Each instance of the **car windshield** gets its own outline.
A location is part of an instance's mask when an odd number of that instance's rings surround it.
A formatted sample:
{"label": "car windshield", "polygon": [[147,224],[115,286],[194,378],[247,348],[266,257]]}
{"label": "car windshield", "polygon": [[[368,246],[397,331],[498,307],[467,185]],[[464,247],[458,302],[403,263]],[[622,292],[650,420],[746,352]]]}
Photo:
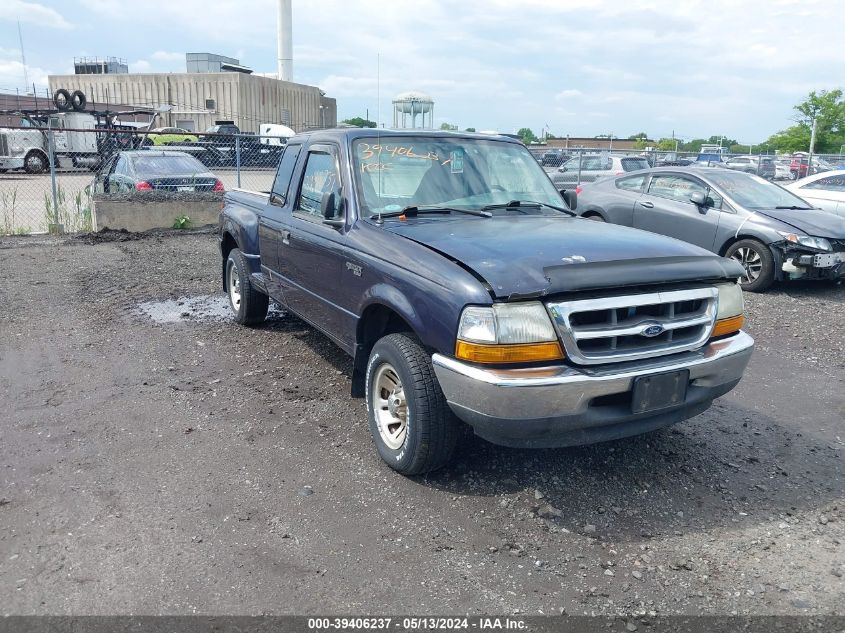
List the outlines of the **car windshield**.
{"label": "car windshield", "polygon": [[[537,162],[523,145],[481,139],[383,136],[356,140],[353,146],[353,158],[356,177],[360,179],[363,214],[370,216],[400,211],[408,206],[429,207],[447,207],[477,210],[490,205],[504,205],[515,200],[559,207],[565,206],[559,194]],[[560,213],[539,206],[532,213]],[[496,212],[507,213],[507,208]]]}
{"label": "car windshield", "polygon": [[805,209],[811,208],[805,201],[779,186],[757,176],[740,172],[719,169],[710,171],[707,176],[710,181],[735,201],[746,208],[753,209],[792,208]]}
{"label": "car windshield", "polygon": [[174,155],[151,155],[134,157],[132,163],[134,170],[138,176],[143,177],[165,176],[173,174],[187,175],[205,173],[208,169],[193,157]]}

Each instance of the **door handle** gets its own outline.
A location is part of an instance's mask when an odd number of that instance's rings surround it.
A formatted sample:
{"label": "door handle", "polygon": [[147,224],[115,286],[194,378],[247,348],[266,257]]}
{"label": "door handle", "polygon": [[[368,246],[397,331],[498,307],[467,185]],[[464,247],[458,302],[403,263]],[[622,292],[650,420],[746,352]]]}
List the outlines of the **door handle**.
{"label": "door handle", "polygon": [[290,232],[286,230],[281,230],[280,233],[281,240],[283,244],[289,245]]}
{"label": "door handle", "polygon": [[647,202],[641,202],[639,203],[642,207],[649,208],[649,209],[654,208],[654,204],[651,202],[645,201]]}

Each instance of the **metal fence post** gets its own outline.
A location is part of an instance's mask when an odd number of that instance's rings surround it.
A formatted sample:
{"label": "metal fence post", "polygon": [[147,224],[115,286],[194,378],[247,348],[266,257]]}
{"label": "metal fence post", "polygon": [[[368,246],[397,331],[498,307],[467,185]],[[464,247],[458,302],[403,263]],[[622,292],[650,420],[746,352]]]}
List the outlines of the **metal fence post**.
{"label": "metal fence post", "polygon": [[235,140],[235,155],[236,161],[237,183],[237,187],[241,189],[241,158],[240,137],[236,135]]}
{"label": "metal fence post", "polygon": [[48,232],[59,234],[63,233],[63,227],[59,222],[59,214],[56,175],[56,166],[54,142],[54,135],[48,119],[48,128],[47,132],[48,138],[48,160],[50,171],[53,209],[52,218],[52,224],[48,215]]}
{"label": "metal fence post", "polygon": [[578,166],[577,181],[577,185],[580,185],[581,179],[582,162],[583,154],[583,149],[579,149],[578,152]]}

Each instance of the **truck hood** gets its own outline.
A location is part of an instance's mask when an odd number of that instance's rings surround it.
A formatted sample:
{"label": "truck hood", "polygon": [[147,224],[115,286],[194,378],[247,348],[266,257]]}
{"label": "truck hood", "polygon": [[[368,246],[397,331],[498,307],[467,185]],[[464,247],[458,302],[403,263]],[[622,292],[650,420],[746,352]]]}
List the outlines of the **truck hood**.
{"label": "truck hood", "polygon": [[404,222],[387,222],[384,229],[431,248],[458,263],[486,283],[495,298],[512,299],[544,296],[549,294],[582,290],[693,281],[734,280],[744,272],[738,263],[718,256],[691,244],[649,232],[577,218],[546,216],[508,216],[485,219],[465,218],[420,218]]}
{"label": "truck hood", "polygon": [[812,236],[839,239],[845,238],[845,219],[835,214],[820,210],[760,209],[757,213],[776,220],[792,227],[797,230]]}

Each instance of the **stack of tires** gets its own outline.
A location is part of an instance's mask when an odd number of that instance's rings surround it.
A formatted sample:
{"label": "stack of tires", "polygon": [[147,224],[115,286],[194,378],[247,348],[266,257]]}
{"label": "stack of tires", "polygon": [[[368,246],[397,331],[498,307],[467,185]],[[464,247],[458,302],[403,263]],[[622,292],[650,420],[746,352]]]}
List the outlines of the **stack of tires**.
{"label": "stack of tires", "polygon": [[85,95],[81,90],[76,90],[71,93],[65,89],[58,89],[54,94],[53,101],[55,106],[59,111],[66,112],[72,110],[78,112],[83,112],[88,101]]}

